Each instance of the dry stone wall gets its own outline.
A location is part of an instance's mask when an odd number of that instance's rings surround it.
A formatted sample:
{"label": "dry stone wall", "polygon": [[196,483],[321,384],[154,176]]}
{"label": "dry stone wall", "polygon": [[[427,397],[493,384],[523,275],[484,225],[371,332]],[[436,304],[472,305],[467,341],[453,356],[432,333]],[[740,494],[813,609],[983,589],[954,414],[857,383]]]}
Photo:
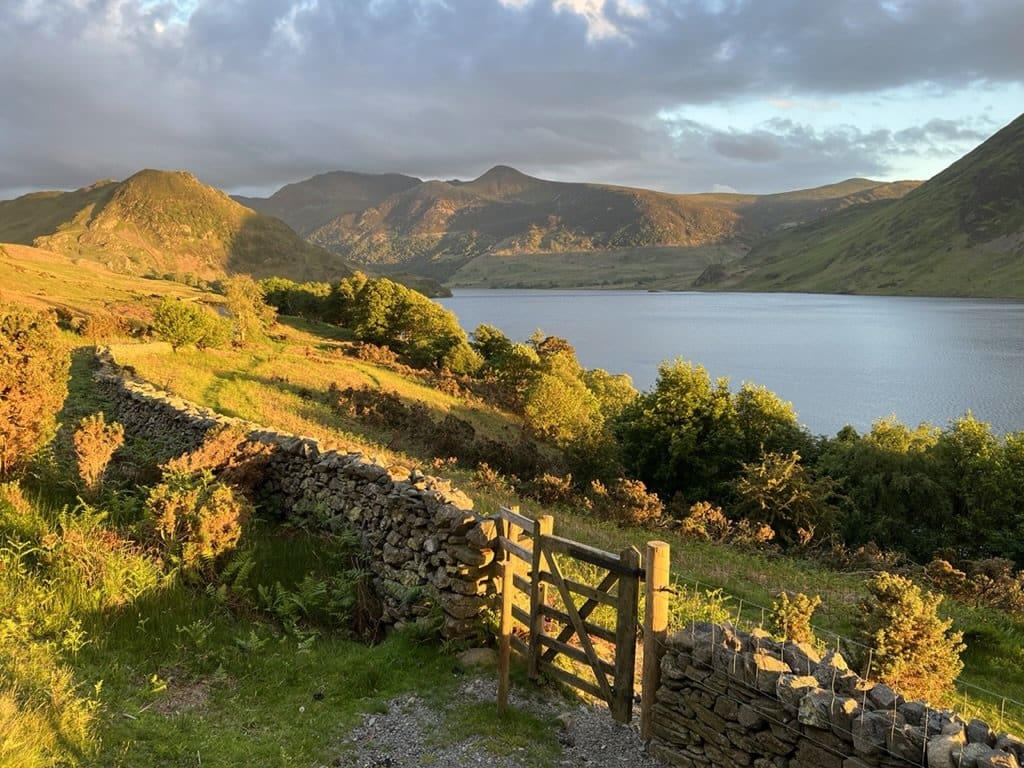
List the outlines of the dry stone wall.
{"label": "dry stone wall", "polygon": [[1024,741],[1007,734],[997,734],[982,720],[964,721],[953,712],[932,709],[920,702],[907,702],[886,685],[867,682],[851,671],[839,653],[819,654],[811,645],[778,643],[762,632],[743,633],[727,624],[694,623],[667,640],[652,724],[651,754],[668,764],[685,768],[731,766],[764,768],[1019,768],[1024,762]]}
{"label": "dry stone wall", "polygon": [[375,591],[383,606],[382,622],[394,626],[428,616],[434,603],[442,609],[446,637],[463,637],[480,631],[479,617],[492,582],[490,567],[493,560],[494,522],[473,513],[473,501],[446,481],[401,466],[385,466],[358,453],[334,450],[314,439],[271,431],[259,425],[225,416],[178,398],[134,378],[119,367],[109,349],[99,349],[96,377],[115,411],[107,416],[118,419],[130,435],[142,436],[169,446],[169,455],[196,449],[211,429],[225,425],[240,427],[250,439],[273,447],[256,492],[261,509],[308,528],[333,532],[356,531],[365,549]]}

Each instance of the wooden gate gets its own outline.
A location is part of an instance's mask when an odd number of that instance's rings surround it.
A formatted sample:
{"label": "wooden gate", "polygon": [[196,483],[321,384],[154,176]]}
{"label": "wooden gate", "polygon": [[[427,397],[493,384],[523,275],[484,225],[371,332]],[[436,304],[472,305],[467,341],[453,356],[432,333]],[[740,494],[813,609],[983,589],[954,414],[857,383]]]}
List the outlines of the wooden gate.
{"label": "wooden gate", "polygon": [[[511,509],[500,509],[498,537],[503,555],[502,576],[501,661],[499,684],[499,708],[504,708],[508,696],[508,653],[513,647],[527,659],[531,679],[543,674],[606,702],[614,719],[628,723],[632,715],[638,622],[639,581],[645,577],[639,550],[631,546],[617,555],[553,535],[553,517],[543,516],[534,521]],[[564,576],[557,555],[588,563],[606,573],[596,585],[585,584]],[[607,627],[590,619],[601,606],[608,606],[614,613],[614,627]],[[589,679],[555,664],[560,656],[575,663],[574,670],[586,670]],[[661,606],[664,599],[660,592],[647,605]],[[518,635],[512,632],[513,618],[523,627]],[[659,655],[652,645],[650,662]],[[528,610],[522,606],[528,596]]]}

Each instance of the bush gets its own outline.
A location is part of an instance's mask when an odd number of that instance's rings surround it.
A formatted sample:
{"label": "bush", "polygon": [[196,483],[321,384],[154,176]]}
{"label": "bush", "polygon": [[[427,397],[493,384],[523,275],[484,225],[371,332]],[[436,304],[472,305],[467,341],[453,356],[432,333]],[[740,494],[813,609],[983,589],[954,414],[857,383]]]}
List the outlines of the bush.
{"label": "bush", "polygon": [[239,427],[223,426],[212,430],[205,435],[203,443],[196,449],[168,461],[162,468],[165,472],[181,474],[212,473],[217,479],[251,495],[262,478],[264,469],[270,457],[272,449],[270,445],[250,440]]}
{"label": "bush", "polygon": [[95,497],[102,489],[104,476],[108,465],[115,451],[124,444],[124,429],[117,421],[109,425],[105,423],[104,414],[101,412],[82,419],[72,438],[78,474],[88,495]]}
{"label": "bush", "polygon": [[67,394],[67,379],[71,360],[60,338],[54,316],[43,313],[34,313],[0,303],[0,478],[24,466],[42,444],[51,436],[55,423],[54,414],[59,411]]}
{"label": "bush", "polygon": [[742,473],[735,486],[740,499],[736,510],[753,520],[769,524],[786,544],[803,546],[809,543],[818,528],[828,530],[833,526],[834,508],[828,503],[833,487],[830,480],[823,478],[815,479],[801,463],[800,454],[794,451],[787,455],[776,453],[765,454],[759,463],[743,464]]}
{"label": "bush", "polygon": [[180,347],[199,343],[209,331],[210,321],[208,313],[199,305],[177,299],[165,298],[154,312],[153,323],[153,331],[170,344],[173,350],[177,351]]}
{"label": "bush", "polygon": [[252,506],[229,485],[214,480],[209,471],[200,473],[166,472],[163,482],[151,489],[146,502],[146,511],[155,534],[162,544],[165,553],[173,564],[182,566],[186,571],[209,577],[214,576],[218,557],[236,547],[242,534],[242,529],[252,512]]}
{"label": "bush", "polygon": [[608,488],[598,480],[592,481],[588,497],[594,510],[599,516],[629,525],[646,525],[654,523],[660,519],[664,509],[663,505],[656,494],[648,492],[642,481],[625,478],[618,478]]}
{"label": "bush", "polygon": [[953,620],[940,618],[937,613],[942,597],[924,592],[908,578],[884,572],[868,579],[869,598],[861,604],[860,631],[864,642],[874,649],[872,667],[869,672],[908,698],[935,701],[953,690],[953,684],[964,666],[959,656],[964,649],[961,632],[949,632]]}
{"label": "bush", "polygon": [[785,642],[796,643],[813,643],[815,638],[811,623],[811,619],[815,610],[822,602],[820,596],[809,597],[801,592],[793,593],[792,598],[788,592],[783,591],[777,600],[773,600],[770,629],[774,634]]}
{"label": "bush", "polygon": [[721,508],[706,501],[694,503],[690,508],[689,513],[680,523],[679,532],[684,538],[716,542],[724,542],[730,539],[733,528],[732,522],[726,517]]}

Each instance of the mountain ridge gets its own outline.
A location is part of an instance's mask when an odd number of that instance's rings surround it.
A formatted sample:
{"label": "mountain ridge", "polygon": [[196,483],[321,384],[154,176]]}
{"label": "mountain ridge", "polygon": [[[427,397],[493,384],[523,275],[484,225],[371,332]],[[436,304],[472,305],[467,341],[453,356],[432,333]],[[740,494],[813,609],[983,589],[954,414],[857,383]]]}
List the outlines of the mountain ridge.
{"label": "mountain ridge", "polygon": [[145,169],[120,182],[104,180],[71,192],[42,192],[0,202],[0,241],[32,246],[66,255],[99,261],[112,270],[128,274],[189,274],[205,279],[220,277],[230,272],[245,272],[260,277],[274,274],[299,279],[341,277],[352,273],[342,259],[304,241],[283,222],[242,206],[221,191],[204,184],[189,172]]}
{"label": "mountain ridge", "polygon": [[708,287],[748,290],[782,290],[920,295],[1024,297],[1024,115],[1020,116],[975,149],[901,198],[848,209],[757,243],[741,261],[704,283]]}

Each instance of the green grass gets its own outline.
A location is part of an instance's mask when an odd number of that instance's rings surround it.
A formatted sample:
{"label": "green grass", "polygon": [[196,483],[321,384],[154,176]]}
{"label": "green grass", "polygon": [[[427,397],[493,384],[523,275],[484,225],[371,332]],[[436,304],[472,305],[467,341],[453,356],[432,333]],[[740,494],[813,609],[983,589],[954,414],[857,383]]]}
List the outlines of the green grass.
{"label": "green grass", "polygon": [[602,251],[504,255],[488,254],[476,257],[457,271],[447,282],[455,287],[498,288],[660,289],[665,290],[687,290],[708,265],[732,262],[743,254],[744,250],[735,244],[685,247],[666,246]]}

